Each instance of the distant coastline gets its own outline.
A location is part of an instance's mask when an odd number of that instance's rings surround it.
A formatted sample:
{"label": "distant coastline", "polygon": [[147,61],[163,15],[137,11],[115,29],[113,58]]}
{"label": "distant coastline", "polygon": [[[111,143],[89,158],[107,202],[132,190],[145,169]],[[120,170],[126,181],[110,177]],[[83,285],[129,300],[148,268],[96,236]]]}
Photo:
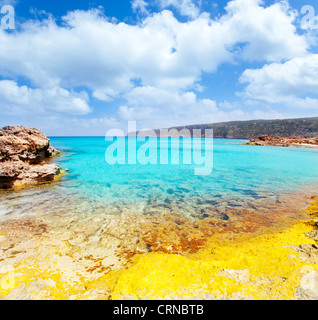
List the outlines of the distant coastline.
{"label": "distant coastline", "polygon": [[[318,137],[318,117],[314,117],[312,118],[300,118],[276,120],[258,120],[238,121],[224,122],[208,124],[189,125],[172,127],[168,128],[169,132],[169,136],[174,136],[173,129],[180,131],[183,129],[188,129],[193,137],[193,130],[197,129],[202,130],[202,137],[204,137],[204,130],[213,129],[213,138],[230,139],[242,139],[247,140],[259,138],[264,135],[268,135],[278,137],[289,137],[312,138]],[[155,129],[153,130],[146,130],[137,132],[138,135],[145,136],[154,131],[158,137],[161,129]]]}

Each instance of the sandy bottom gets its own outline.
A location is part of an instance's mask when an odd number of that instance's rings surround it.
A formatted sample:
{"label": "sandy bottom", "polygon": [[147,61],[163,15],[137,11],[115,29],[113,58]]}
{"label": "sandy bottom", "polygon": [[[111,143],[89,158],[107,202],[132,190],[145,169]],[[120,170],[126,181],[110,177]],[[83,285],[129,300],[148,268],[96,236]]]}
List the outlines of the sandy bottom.
{"label": "sandy bottom", "polygon": [[115,214],[107,214],[103,206],[91,208],[92,204],[67,197],[56,200],[53,192],[44,200],[42,190],[33,189],[28,191],[34,201],[42,201],[34,212],[32,202],[18,200],[10,216],[6,204],[14,202],[17,194],[2,193],[3,216],[0,225],[0,298],[5,299],[318,299],[318,252],[317,248],[318,200],[307,190],[287,195],[276,202],[261,199],[248,206],[228,206],[223,213],[212,204],[204,204],[203,215],[188,217],[175,210],[165,211],[161,204],[151,203],[149,214],[140,214],[132,207]]}

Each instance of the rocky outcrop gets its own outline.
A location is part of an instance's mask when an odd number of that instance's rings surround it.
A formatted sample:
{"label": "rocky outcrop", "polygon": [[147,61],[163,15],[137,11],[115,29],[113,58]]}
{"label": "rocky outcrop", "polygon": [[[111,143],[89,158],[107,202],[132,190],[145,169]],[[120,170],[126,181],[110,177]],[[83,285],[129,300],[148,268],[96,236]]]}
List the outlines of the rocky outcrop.
{"label": "rocky outcrop", "polygon": [[51,157],[59,154],[59,152],[51,146],[50,141],[42,131],[37,129],[21,126],[10,126],[0,129],[0,188],[10,188],[18,185],[22,185],[30,183],[53,181],[55,176],[61,173],[59,165],[47,163],[47,159]]}
{"label": "rocky outcrop", "polygon": [[263,135],[256,139],[252,139],[248,142],[244,144],[248,145],[269,146],[291,147],[299,147],[318,148],[318,138],[314,138],[294,137],[282,137],[266,135]]}

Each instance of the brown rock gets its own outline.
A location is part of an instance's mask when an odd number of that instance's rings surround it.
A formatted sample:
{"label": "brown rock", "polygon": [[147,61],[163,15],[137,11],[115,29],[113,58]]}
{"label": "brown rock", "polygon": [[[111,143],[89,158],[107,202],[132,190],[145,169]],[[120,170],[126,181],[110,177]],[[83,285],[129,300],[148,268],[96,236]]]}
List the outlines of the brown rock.
{"label": "brown rock", "polygon": [[50,141],[41,130],[36,129],[22,126],[9,126],[1,129],[0,132],[0,162],[11,161],[20,161],[26,162],[30,164],[37,164],[41,163],[44,159],[49,157],[57,151],[50,145]]}
{"label": "brown rock", "polygon": [[61,170],[57,165],[45,163],[45,160],[51,156],[59,154],[59,152],[51,146],[50,141],[43,132],[37,129],[21,126],[10,126],[0,129],[0,188],[10,188],[18,184],[24,184],[28,183],[52,181],[57,174],[60,174]]}
{"label": "brown rock", "polygon": [[247,145],[268,146],[292,147],[301,147],[314,148],[318,148],[318,138],[314,138],[294,137],[283,137],[275,136],[263,135],[256,139],[252,139],[248,142],[246,143]]}

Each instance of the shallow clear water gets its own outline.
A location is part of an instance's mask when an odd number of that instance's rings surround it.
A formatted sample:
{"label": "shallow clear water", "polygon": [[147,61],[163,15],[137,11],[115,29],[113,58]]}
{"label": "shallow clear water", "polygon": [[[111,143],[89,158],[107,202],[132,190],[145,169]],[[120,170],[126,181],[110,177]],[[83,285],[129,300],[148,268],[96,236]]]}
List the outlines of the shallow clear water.
{"label": "shallow clear water", "polygon": [[[209,175],[195,175],[194,169],[196,165],[178,164],[180,165],[163,164],[133,165],[129,164],[121,165],[111,165],[106,163],[105,156],[106,148],[113,142],[106,142],[104,137],[92,138],[51,138],[52,145],[67,153],[58,160],[61,166],[70,170],[67,179],[78,182],[79,190],[91,196],[136,200],[147,197],[152,194],[158,194],[175,192],[184,187],[191,193],[209,194],[213,196],[222,195],[233,195],[231,196],[258,198],[258,193],[272,193],[296,190],[303,186],[318,181],[318,149],[245,146],[242,140],[232,140],[214,139],[213,162],[213,172]],[[153,139],[150,146],[154,148],[159,144],[157,139]],[[147,192],[138,193],[139,189],[143,190],[147,187]],[[136,150],[145,142],[139,141]],[[191,147],[191,140],[187,139],[186,144]],[[182,146],[180,142],[180,159],[182,156]],[[128,148],[126,143],[126,154]],[[171,145],[168,151],[171,152]]]}
{"label": "shallow clear water", "polygon": [[[231,266],[228,260],[224,261],[225,269],[218,264],[213,253],[215,246],[220,250],[229,241],[239,241],[247,235],[255,236],[284,229],[296,220],[309,218],[302,212],[313,195],[318,195],[318,149],[310,149],[245,146],[241,140],[214,140],[213,171],[208,175],[195,175],[196,163],[174,165],[170,164],[146,165],[137,164],[109,165],[105,159],[105,153],[111,143],[102,138],[51,138],[52,144],[65,153],[51,160],[69,171],[60,180],[35,186],[0,191],[0,272],[14,271],[19,286],[8,295],[12,298],[52,298],[58,289],[65,295],[72,293],[72,298],[110,298],[116,290],[104,279],[120,280],[122,270],[129,272],[136,261],[150,261],[151,274],[164,274],[170,277],[169,283],[176,281],[170,270],[181,267],[181,263],[192,261],[200,268],[193,279],[214,279],[206,276],[200,264],[217,269],[217,276]],[[151,138],[148,142],[150,159],[157,160],[158,140]],[[134,260],[135,254],[142,258],[149,253],[164,253],[163,260],[147,260]],[[254,269],[255,258],[242,257],[241,253],[249,255],[248,251],[242,250],[236,260],[249,261],[247,266]],[[260,252],[269,252],[272,247],[268,239],[260,243]],[[122,147],[128,157],[137,153],[126,148],[128,139],[121,138]],[[127,273],[135,284],[145,275],[142,262],[141,276]],[[172,154],[179,150],[181,160],[184,155],[174,139],[171,146]],[[166,254],[172,254],[179,262],[165,270],[170,261]],[[235,246],[230,251],[229,259],[235,264],[229,271],[235,271],[237,265],[231,254]],[[185,140],[186,147],[183,151],[192,150],[192,140]],[[199,280],[200,295],[208,286]],[[200,150],[195,142],[194,155],[198,155]],[[184,255],[190,260],[179,260],[179,255]],[[261,267],[266,259],[261,253]],[[275,277],[281,279],[278,283],[285,283],[285,278],[276,277],[276,270]],[[267,277],[262,283],[273,283]],[[183,280],[175,284],[178,288],[182,286]],[[143,146],[143,141],[138,141],[138,147]],[[278,263],[284,262],[279,255]],[[221,258],[229,256],[227,251]],[[263,242],[267,249],[262,251]],[[198,252],[198,256],[188,257]],[[111,270],[116,272],[106,276]],[[123,150],[117,150],[118,156]]]}
{"label": "shallow clear water", "polygon": [[[2,245],[0,269],[25,264],[27,273],[39,264],[43,270],[59,270],[75,283],[80,283],[84,277],[90,281],[104,275],[109,271],[129,267],[133,262],[133,256],[151,252],[184,255],[192,254],[204,248],[207,244],[234,241],[247,234],[260,234],[284,229],[296,220],[309,218],[302,212],[313,195],[318,195],[318,149],[310,149],[245,146],[241,140],[214,140],[213,171],[208,175],[195,175],[196,163],[173,165],[169,164],[147,165],[136,164],[110,165],[105,161],[105,153],[111,143],[102,138],[51,138],[52,145],[65,153],[51,160],[69,171],[61,179],[52,183],[0,191],[0,241]],[[149,139],[149,157],[156,158],[154,151],[158,151],[157,139]],[[127,150],[127,139],[121,138],[127,156],[135,155],[135,151]],[[187,151],[192,147],[192,140],[186,140]],[[171,150],[176,151],[177,143],[173,140]],[[195,156],[200,151],[195,142]],[[138,141],[137,146],[143,146],[143,141]],[[26,290],[21,286],[22,296]],[[75,273],[81,278],[72,278]],[[179,156],[183,158],[182,147]]]}
{"label": "shallow clear water", "polygon": [[[172,139],[168,149],[169,161],[172,153],[179,149],[180,165],[166,164],[121,164],[109,165],[105,159],[105,152],[113,141],[105,141],[105,137],[55,137],[51,139],[52,145],[63,152],[63,155],[53,160],[68,171],[60,183],[23,190],[12,193],[6,193],[0,206],[0,216],[5,217],[42,212],[63,212],[73,210],[90,215],[100,212],[110,214],[134,213],[151,215],[163,213],[174,213],[188,218],[203,219],[211,208],[225,214],[229,208],[247,208],[256,210],[269,204],[279,204],[284,196],[301,189],[310,187],[315,188],[318,184],[318,149],[267,147],[243,145],[244,140],[233,140],[213,139],[213,171],[208,175],[196,175],[195,170],[198,166],[193,162],[189,164],[182,164],[183,152],[201,152],[192,139],[185,139],[178,147],[176,139]],[[151,138],[147,142],[150,147],[149,156],[153,156],[153,160],[159,160],[160,150],[159,139]],[[135,150],[129,150],[127,142],[133,138],[118,138],[124,141],[123,147],[127,158]],[[137,141],[137,150],[146,143],[142,139]]]}

